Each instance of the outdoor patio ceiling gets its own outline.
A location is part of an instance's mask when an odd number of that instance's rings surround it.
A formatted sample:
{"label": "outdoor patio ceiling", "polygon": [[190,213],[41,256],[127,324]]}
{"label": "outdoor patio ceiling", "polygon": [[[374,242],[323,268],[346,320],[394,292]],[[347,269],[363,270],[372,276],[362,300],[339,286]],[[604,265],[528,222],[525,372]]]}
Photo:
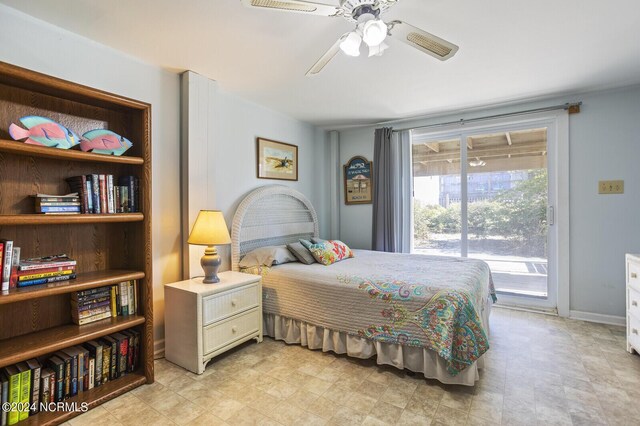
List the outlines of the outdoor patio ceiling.
{"label": "outdoor patio ceiling", "polygon": [[[468,173],[477,173],[512,170],[522,170],[546,168],[547,138],[547,128],[540,128],[473,136],[466,139],[467,161],[478,163],[484,162],[483,166],[468,167]],[[413,157],[414,177],[460,174],[460,140],[456,139],[420,141],[420,136],[414,136],[412,152]]]}

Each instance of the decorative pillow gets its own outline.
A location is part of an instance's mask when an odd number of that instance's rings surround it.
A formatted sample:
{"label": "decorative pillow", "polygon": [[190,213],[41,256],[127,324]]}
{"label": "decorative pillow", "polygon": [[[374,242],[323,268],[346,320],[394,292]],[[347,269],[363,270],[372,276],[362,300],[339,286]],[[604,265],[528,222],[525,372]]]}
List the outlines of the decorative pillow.
{"label": "decorative pillow", "polygon": [[311,238],[311,242],[314,244],[318,244],[323,243],[329,241],[327,240],[326,240],[318,238]]}
{"label": "decorative pillow", "polygon": [[258,266],[269,266],[297,261],[297,258],[288,250],[286,246],[282,245],[283,246],[272,246],[262,247],[251,251],[245,255],[239,263],[239,268],[248,268]]}
{"label": "decorative pillow", "polygon": [[240,268],[240,272],[246,273],[248,274],[259,275],[265,277],[269,272],[271,268],[267,266],[261,265],[257,266],[254,266],[250,267]]}
{"label": "decorative pillow", "polygon": [[[331,240],[316,244],[312,244],[308,247],[314,258],[320,263],[327,266],[345,259],[353,257],[353,254],[350,248],[342,242],[338,240]],[[304,245],[306,244],[301,240],[300,242]]]}
{"label": "decorative pillow", "polygon": [[309,250],[299,242],[296,243],[288,244],[287,247],[291,252],[300,262],[309,265],[317,262]]}

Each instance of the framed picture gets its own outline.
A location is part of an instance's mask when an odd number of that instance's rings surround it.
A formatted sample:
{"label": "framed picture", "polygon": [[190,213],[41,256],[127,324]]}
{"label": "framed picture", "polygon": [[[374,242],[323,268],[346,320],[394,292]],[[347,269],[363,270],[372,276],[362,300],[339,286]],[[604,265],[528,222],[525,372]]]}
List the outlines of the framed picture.
{"label": "framed picture", "polygon": [[345,205],[362,204],[367,204],[372,203],[373,188],[372,173],[373,169],[372,162],[361,156],[355,156],[348,161],[348,163],[343,166],[344,170],[344,181]]}
{"label": "framed picture", "polygon": [[276,179],[298,181],[298,146],[257,137],[257,177],[264,179]]}

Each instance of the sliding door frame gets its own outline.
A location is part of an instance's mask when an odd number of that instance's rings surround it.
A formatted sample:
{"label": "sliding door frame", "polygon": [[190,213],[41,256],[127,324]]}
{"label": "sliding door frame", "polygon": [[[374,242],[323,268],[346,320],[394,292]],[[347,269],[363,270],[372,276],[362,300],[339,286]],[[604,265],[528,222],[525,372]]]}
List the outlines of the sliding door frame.
{"label": "sliding door frame", "polygon": [[[510,131],[523,130],[536,127],[547,127],[547,140],[548,160],[547,167],[549,179],[549,207],[553,208],[548,211],[548,218],[553,220],[549,227],[548,243],[549,253],[548,296],[546,304],[539,299],[530,299],[501,294],[498,303],[526,308],[535,307],[557,311],[560,316],[568,317],[570,308],[569,220],[569,135],[568,112],[560,110],[515,117],[488,120],[471,124],[463,123],[442,127],[438,130],[424,132],[425,137],[421,137],[417,131],[412,131],[412,143],[425,143],[438,140],[460,138],[461,213],[461,255],[465,258],[468,254],[467,186],[468,166],[466,137],[479,134],[505,131],[506,127]],[[549,214],[554,214],[552,219]]]}

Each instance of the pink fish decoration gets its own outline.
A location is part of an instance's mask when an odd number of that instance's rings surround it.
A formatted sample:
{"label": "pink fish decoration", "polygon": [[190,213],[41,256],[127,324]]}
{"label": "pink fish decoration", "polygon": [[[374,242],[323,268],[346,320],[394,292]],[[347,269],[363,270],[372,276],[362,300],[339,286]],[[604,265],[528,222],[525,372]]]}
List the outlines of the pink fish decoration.
{"label": "pink fish decoration", "polygon": [[98,129],[87,132],[83,136],[84,139],[79,143],[82,151],[91,151],[95,153],[120,156],[128,149],[132,146],[132,143],[127,139],[109,130],[103,129]]}
{"label": "pink fish decoration", "polygon": [[12,123],[9,128],[9,133],[14,140],[18,140],[27,139],[23,142],[29,144],[67,149],[79,144],[80,137],[67,128],[56,122],[47,118],[38,116],[25,116],[19,120],[27,129],[22,128],[17,125]]}

